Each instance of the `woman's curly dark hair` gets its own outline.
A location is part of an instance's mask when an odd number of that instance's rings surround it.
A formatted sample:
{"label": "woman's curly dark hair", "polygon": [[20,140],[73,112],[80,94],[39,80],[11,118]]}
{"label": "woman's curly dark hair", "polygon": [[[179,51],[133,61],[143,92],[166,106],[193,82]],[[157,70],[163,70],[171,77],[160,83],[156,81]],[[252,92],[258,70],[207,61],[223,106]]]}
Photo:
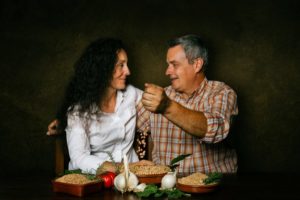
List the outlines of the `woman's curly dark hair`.
{"label": "woman's curly dark hair", "polygon": [[64,130],[67,124],[67,113],[74,111],[74,106],[78,106],[79,110],[78,111],[80,115],[86,112],[91,113],[92,111],[93,105],[99,105],[105,94],[106,90],[109,86],[111,81],[115,65],[117,61],[117,55],[120,50],[125,48],[121,40],[110,38],[101,38],[91,43],[85,50],[77,62],[75,63],[74,68],[75,72],[70,81],[67,87],[64,100],[60,109],[57,114],[57,118],[59,121],[59,130]]}

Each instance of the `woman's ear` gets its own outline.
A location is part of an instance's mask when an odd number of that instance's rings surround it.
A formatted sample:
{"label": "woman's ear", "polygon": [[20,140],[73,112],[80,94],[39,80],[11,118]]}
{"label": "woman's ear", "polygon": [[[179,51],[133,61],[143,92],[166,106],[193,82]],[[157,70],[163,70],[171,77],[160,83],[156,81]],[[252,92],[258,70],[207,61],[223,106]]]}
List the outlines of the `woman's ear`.
{"label": "woman's ear", "polygon": [[200,72],[203,66],[204,61],[203,60],[202,58],[198,58],[196,59],[195,60],[193,66],[196,73]]}

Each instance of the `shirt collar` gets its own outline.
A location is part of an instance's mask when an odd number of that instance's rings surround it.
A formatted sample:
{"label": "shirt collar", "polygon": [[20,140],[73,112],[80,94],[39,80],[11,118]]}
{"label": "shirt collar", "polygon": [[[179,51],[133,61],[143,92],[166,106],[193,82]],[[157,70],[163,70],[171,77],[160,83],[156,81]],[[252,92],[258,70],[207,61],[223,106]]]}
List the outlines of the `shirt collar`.
{"label": "shirt collar", "polygon": [[[115,114],[118,110],[122,102],[123,102],[125,97],[126,97],[126,89],[122,90],[117,90],[117,95],[116,100],[115,111],[114,110]],[[98,105],[94,104],[92,107],[92,111],[96,113],[97,112],[102,113],[102,114],[106,112],[102,112],[99,108]]]}
{"label": "shirt collar", "polygon": [[206,77],[205,77],[201,83],[200,84],[198,88],[194,90],[194,91],[191,95],[186,98],[184,98],[184,95],[181,95],[183,94],[175,91],[176,95],[177,96],[181,98],[182,99],[186,99],[184,100],[188,101],[196,96],[198,96],[204,89],[204,88],[208,81]]}
{"label": "shirt collar", "polygon": [[118,90],[117,93],[117,97],[116,101],[115,112],[119,111],[118,110],[118,109],[123,101],[126,95],[126,89],[122,90]]}

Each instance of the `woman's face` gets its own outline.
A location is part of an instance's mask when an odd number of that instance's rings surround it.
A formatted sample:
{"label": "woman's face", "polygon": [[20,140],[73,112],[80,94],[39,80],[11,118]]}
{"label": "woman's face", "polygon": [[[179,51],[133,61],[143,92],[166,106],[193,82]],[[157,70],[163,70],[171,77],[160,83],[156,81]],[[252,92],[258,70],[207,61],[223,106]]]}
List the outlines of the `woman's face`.
{"label": "woman's face", "polygon": [[117,55],[118,59],[114,69],[113,76],[111,82],[111,86],[113,89],[120,90],[125,89],[126,85],[126,79],[129,74],[130,76],[130,71],[127,64],[128,60],[126,52],[122,49],[117,53]]}

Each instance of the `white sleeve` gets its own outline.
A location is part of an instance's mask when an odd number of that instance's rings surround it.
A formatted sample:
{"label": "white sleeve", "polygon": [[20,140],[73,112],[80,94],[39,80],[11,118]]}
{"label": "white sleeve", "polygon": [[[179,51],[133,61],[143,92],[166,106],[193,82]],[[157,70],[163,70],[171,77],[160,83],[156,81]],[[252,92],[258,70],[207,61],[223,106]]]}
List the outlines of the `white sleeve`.
{"label": "white sleeve", "polygon": [[69,115],[68,118],[68,125],[66,129],[66,133],[67,143],[68,148],[70,157],[70,162],[71,168],[76,169],[81,169],[83,173],[84,172],[89,173],[96,173],[96,171],[99,165],[101,165],[104,161],[99,158],[99,157],[92,155],[91,156],[91,151],[89,139],[87,134],[84,128],[84,123],[80,117],[75,115]]}

